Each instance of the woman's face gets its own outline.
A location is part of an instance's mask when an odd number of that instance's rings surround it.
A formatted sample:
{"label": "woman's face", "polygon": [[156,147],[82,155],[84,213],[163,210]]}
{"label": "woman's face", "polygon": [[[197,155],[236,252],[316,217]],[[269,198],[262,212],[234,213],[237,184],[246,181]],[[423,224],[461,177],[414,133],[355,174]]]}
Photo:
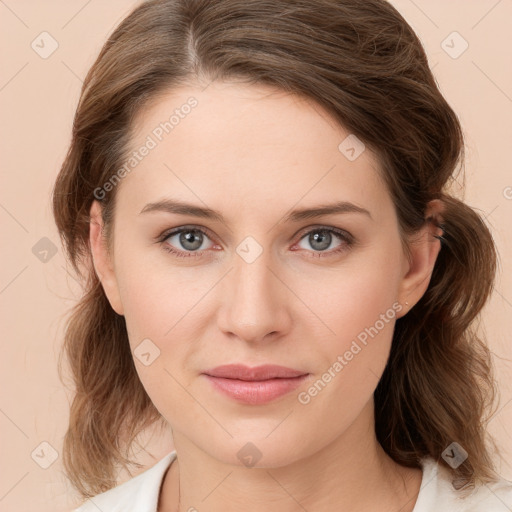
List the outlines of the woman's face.
{"label": "woman's face", "polygon": [[[120,175],[115,213],[112,281],[104,285],[113,307],[125,317],[136,368],[148,395],[172,428],[175,438],[184,439],[224,463],[243,464],[242,455],[252,454],[257,466],[276,467],[318,452],[340,437],[357,419],[365,424],[373,420],[373,394],[388,358],[395,320],[406,312],[408,263],[402,249],[393,202],[378,173],[375,157],[313,104],[263,86],[212,83],[205,89],[191,87],[176,89],[154,102],[137,120],[131,146],[133,160]],[[227,363],[252,367],[269,364],[292,368],[307,377],[285,381],[293,389],[279,396],[253,390],[258,386],[275,393],[279,381],[264,385],[232,381],[235,396],[220,391],[206,372]],[[339,205],[338,212],[321,214],[303,212]],[[176,203],[191,205],[190,211],[178,210]],[[185,226],[183,233],[170,233]]]}

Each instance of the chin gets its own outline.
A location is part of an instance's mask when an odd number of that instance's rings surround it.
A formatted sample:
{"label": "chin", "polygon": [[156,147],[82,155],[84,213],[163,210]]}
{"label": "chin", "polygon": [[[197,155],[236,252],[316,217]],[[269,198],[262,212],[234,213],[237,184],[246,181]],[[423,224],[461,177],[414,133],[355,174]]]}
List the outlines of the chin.
{"label": "chin", "polygon": [[287,432],[280,436],[274,432],[269,437],[267,433],[252,437],[247,435],[237,436],[225,443],[214,443],[209,438],[208,445],[204,449],[214,458],[225,464],[242,467],[267,469],[283,467],[294,463],[310,454],[304,453],[304,434],[295,436]]}

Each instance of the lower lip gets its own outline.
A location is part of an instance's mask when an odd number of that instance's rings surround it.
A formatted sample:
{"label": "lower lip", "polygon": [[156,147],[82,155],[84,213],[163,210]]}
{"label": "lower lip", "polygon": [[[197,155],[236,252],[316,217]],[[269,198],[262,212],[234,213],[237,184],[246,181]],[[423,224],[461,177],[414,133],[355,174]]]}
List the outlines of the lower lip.
{"label": "lower lip", "polygon": [[261,404],[265,404],[294,390],[304,382],[308,374],[293,378],[278,378],[260,381],[245,381],[234,379],[215,377],[209,375],[205,375],[215,388],[234,399],[240,402],[253,405]]}

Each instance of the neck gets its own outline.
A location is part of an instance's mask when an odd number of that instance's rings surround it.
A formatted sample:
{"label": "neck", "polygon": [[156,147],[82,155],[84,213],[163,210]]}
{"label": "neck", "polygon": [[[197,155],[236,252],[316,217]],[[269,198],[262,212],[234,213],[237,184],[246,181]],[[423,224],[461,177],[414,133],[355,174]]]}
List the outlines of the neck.
{"label": "neck", "polygon": [[[194,510],[213,512],[228,512],[242,509],[248,512],[255,512],[263,509],[267,512],[295,512],[300,508],[322,512],[345,510],[353,512],[388,510],[412,511],[419,491],[422,473],[420,469],[406,468],[395,463],[384,451],[376,439],[373,427],[373,401],[342,435],[320,450],[280,467],[264,468],[238,466],[224,463],[212,457],[196,446],[185,436],[177,432],[172,433],[178,456],[166,474],[162,485],[159,512],[180,512]],[[307,453],[307,444],[297,449]]]}

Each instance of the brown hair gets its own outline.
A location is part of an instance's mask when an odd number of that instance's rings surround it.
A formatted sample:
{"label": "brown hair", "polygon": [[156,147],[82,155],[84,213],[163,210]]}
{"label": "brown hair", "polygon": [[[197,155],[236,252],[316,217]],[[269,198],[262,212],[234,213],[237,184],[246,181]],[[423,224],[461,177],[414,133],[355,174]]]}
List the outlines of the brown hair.
{"label": "brown hair", "polygon": [[[83,497],[89,497],[115,486],[115,464],[130,465],[128,451],[138,433],[162,419],[139,380],[130,350],[124,319],[113,311],[91,264],[89,241],[89,211],[96,189],[113,177],[126,157],[134,118],[146,102],[175,87],[208,80],[241,80],[246,83],[261,83],[314,100],[377,155],[397,212],[403,238],[424,226],[427,202],[436,198],[444,202],[442,247],[426,292],[414,308],[396,322],[389,361],[375,392],[375,426],[378,440],[390,457],[402,465],[420,468],[420,458],[429,455],[452,471],[456,488],[474,488],[476,481],[489,482],[497,478],[486,441],[487,406],[492,406],[497,392],[489,350],[477,334],[474,321],[492,291],[497,257],[491,234],[478,213],[447,192],[456,167],[464,162],[464,140],[459,120],[438,89],[420,41],[403,17],[385,0],[150,0],[137,7],[110,36],[85,80],[74,121],[72,142],[55,185],[53,200],[54,215],[68,257],[84,282],[85,293],[68,320],[64,348],[71,368],[75,391],[63,448],[63,460],[68,477]],[[440,455],[455,440],[470,454],[458,468],[450,469]],[[116,187],[101,200],[107,232],[113,221]]]}

